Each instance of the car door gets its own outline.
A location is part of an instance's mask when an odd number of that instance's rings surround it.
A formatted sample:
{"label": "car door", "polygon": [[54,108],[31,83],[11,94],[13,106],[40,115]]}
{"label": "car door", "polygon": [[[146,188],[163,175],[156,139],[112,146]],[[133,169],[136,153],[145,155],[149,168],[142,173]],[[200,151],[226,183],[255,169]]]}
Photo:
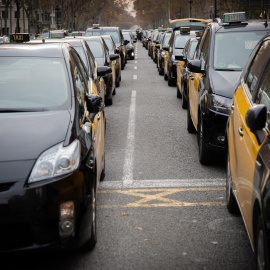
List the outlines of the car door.
{"label": "car door", "polygon": [[[197,131],[198,119],[198,108],[200,92],[200,86],[199,88],[201,77],[202,79],[203,74],[199,73],[191,73],[191,75],[189,78],[189,98],[190,114],[195,128]],[[201,65],[204,65],[204,69],[207,70],[209,57],[210,48],[211,34],[210,28],[209,27],[205,33],[205,35],[200,44],[197,53],[197,58],[201,60]]]}
{"label": "car door", "polygon": [[[230,159],[232,180],[239,203],[248,231],[252,233],[252,210],[253,182],[257,156],[261,145],[257,140],[254,134],[247,125],[246,120],[246,113],[254,104],[265,104],[268,108],[268,115],[270,110],[270,86],[266,84],[269,83],[270,70],[265,69],[266,62],[268,61],[270,49],[270,42],[266,41],[261,46],[247,69],[247,72],[241,78],[241,82],[234,95],[230,119],[230,130],[229,134],[230,146]],[[261,74],[264,74],[263,78],[260,83]],[[252,235],[250,235],[252,240]]]}
{"label": "car door", "polygon": [[[181,79],[183,74],[183,70],[186,63],[185,61],[179,61],[177,65],[177,81],[178,87],[181,93],[183,94],[182,84],[181,83]],[[190,44],[190,40],[188,40],[187,44],[186,44],[184,49],[183,50],[183,56],[184,56],[186,60],[187,58],[187,52]]]}

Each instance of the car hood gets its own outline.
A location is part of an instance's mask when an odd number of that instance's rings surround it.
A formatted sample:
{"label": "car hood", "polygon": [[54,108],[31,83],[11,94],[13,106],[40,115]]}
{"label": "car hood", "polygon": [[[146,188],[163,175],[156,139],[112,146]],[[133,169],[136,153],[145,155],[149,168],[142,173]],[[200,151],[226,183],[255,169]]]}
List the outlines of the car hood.
{"label": "car hood", "polygon": [[235,86],[240,76],[241,72],[242,71],[216,71],[214,69],[211,75],[212,91],[215,94],[230,98],[233,98],[234,90],[235,90]]}
{"label": "car hood", "polygon": [[[69,111],[49,111],[45,112],[5,113],[0,114],[0,127],[1,125],[0,134],[1,147],[0,156],[0,164],[11,162],[15,162],[31,160],[36,160],[41,153],[52,146],[65,140],[68,128],[71,118]],[[0,166],[0,170],[2,173],[2,169]]]}

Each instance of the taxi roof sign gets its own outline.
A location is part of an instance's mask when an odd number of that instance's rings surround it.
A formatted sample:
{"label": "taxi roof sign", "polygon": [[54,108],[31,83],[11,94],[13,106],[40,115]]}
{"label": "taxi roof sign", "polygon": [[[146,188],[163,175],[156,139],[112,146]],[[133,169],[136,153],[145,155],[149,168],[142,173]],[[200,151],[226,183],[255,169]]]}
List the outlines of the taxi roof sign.
{"label": "taxi roof sign", "polygon": [[100,24],[93,24],[93,28],[99,28]]}
{"label": "taxi roof sign", "polygon": [[22,43],[23,42],[29,42],[30,40],[30,35],[27,33],[20,33],[16,34],[11,34],[10,37],[10,42]]}
{"label": "taxi roof sign", "polygon": [[180,27],[180,33],[183,34],[190,34],[190,27]]}
{"label": "taxi roof sign", "polygon": [[236,23],[243,22],[247,20],[246,17],[246,13],[244,12],[237,12],[233,13],[225,13],[223,17],[223,23]]}

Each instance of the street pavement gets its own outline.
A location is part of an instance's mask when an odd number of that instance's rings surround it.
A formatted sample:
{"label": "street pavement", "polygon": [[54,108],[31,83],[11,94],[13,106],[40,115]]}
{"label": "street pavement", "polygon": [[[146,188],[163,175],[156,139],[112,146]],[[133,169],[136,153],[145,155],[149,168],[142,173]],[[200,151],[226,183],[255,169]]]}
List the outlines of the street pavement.
{"label": "street pavement", "polygon": [[225,203],[225,162],[221,157],[210,166],[202,166],[199,162],[196,134],[188,134],[186,124],[187,112],[181,108],[181,100],[176,98],[176,87],[169,87],[163,76],[158,75],[156,66],[139,41],[136,45],[136,60],[129,60],[122,74],[121,86],[116,89],[116,94],[113,98],[113,105],[105,108],[107,122],[106,135],[106,175],[104,181],[99,184],[97,196],[97,219],[98,243],[92,252],[85,253],[80,250],[53,254],[42,253],[17,255],[15,261],[10,254],[5,259],[10,262],[8,269],[97,269],[107,270],[147,269],[151,270],[160,269],[253,269],[253,255],[247,234],[241,216],[234,216],[228,213]]}

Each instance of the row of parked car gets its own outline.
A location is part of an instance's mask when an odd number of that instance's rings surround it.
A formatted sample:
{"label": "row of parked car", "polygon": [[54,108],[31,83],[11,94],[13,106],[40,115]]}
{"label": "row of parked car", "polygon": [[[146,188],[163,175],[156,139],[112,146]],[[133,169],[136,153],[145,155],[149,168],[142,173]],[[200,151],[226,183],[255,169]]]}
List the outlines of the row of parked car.
{"label": "row of parked car", "polygon": [[270,106],[270,90],[269,77],[270,65],[269,34],[270,28],[267,22],[248,22],[244,12],[224,14],[223,19],[218,18],[213,21],[194,19],[184,19],[171,21],[172,29],[148,31],[145,32],[143,43],[152,59],[156,62],[159,74],[163,75],[169,86],[176,86],[176,97],[182,100],[182,108],[187,110],[187,132],[197,134],[199,158],[200,163],[204,165],[212,164],[218,156],[226,160],[226,201],[228,210],[233,214],[241,212],[256,259],[256,269],[269,269],[270,247],[270,214],[270,189],[270,128],[269,124]]}
{"label": "row of parked car", "polygon": [[61,32],[53,32],[54,38],[44,38],[30,40],[29,34],[11,34],[11,44],[0,44],[0,122],[1,126],[0,183],[0,252],[21,251],[36,249],[72,249],[80,247],[90,251],[95,245],[97,240],[96,225],[96,192],[99,182],[105,178],[105,133],[106,109],[104,104],[109,105],[113,103],[112,97],[121,83],[121,72],[124,68],[128,58],[133,59],[134,55],[127,46],[134,50],[132,36],[127,30],[124,35],[119,27],[94,27],[86,30],[86,36],[68,36]]}

